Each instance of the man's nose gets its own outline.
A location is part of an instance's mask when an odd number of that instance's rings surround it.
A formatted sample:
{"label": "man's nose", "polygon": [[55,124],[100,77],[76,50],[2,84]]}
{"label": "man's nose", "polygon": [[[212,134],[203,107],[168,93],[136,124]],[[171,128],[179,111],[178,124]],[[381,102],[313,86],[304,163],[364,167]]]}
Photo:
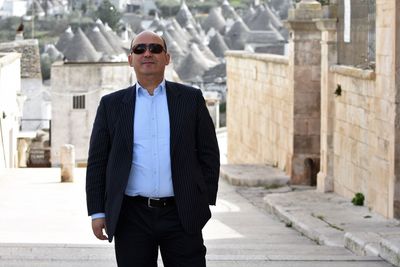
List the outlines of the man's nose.
{"label": "man's nose", "polygon": [[144,53],[144,56],[147,57],[152,56],[152,54],[148,48],[147,48]]}

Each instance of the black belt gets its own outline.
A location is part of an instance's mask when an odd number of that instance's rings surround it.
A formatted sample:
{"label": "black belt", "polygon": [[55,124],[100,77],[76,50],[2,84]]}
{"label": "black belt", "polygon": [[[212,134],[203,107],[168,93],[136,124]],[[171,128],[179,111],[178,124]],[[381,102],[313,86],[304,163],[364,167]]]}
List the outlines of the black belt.
{"label": "black belt", "polygon": [[147,205],[148,207],[155,208],[161,208],[173,206],[175,205],[175,201],[174,197],[169,197],[157,198],[138,196],[125,196],[131,201],[133,201],[141,203]]}

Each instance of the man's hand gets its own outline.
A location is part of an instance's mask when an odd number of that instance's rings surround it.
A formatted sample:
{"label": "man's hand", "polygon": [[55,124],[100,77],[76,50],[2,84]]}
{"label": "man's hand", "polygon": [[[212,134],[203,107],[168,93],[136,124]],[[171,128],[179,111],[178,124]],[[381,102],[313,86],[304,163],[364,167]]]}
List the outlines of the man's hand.
{"label": "man's hand", "polygon": [[[105,218],[100,218],[92,220],[92,229],[95,236],[100,240],[106,240],[108,239],[107,235],[104,234],[106,229],[105,220]],[[104,233],[103,231],[104,228]]]}

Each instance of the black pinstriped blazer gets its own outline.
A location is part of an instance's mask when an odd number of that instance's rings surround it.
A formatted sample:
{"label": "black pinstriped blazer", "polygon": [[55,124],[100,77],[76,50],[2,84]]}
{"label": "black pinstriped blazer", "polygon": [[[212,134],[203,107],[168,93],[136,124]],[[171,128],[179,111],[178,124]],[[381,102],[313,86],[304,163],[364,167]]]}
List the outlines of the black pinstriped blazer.
{"label": "black pinstriped blazer", "polygon": [[[209,205],[215,205],[218,186],[219,170],[219,151],[214,127],[200,90],[180,84],[166,81],[166,88],[170,122],[170,147],[172,176],[174,192],[179,216],[184,229],[190,233],[200,231],[211,216]],[[101,99],[94,123],[90,141],[86,179],[87,206],[89,215],[103,211],[106,215],[106,224],[109,241],[112,241],[115,231],[125,190],[127,184],[132,162],[133,136],[133,124],[136,94],[135,85],[105,96]]]}

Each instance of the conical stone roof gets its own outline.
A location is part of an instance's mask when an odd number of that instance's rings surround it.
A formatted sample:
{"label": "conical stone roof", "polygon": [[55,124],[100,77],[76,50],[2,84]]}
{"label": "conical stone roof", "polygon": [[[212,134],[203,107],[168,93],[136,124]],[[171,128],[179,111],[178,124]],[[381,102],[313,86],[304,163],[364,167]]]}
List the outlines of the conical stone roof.
{"label": "conical stone roof", "polygon": [[241,18],[238,18],[232,26],[225,36],[225,39],[229,48],[236,50],[243,50],[250,31],[246,24],[245,24]]}
{"label": "conical stone roof", "polygon": [[203,76],[202,77],[204,82],[208,83],[212,83],[217,81],[218,80],[222,81],[226,80],[226,63],[221,63],[216,66],[204,72]]}
{"label": "conical stone roof", "polygon": [[191,53],[188,53],[187,55],[182,61],[176,68],[176,71],[182,81],[201,81],[201,77],[208,68],[207,68],[202,60]]}
{"label": "conical stone roof", "polygon": [[256,13],[255,9],[251,6],[243,16],[242,18],[245,23],[248,24],[249,20],[251,20],[254,16]]}
{"label": "conical stone roof", "polygon": [[226,19],[230,18],[231,19],[235,19],[239,17],[235,10],[234,9],[227,0],[225,0],[221,6],[222,12],[223,17]]}
{"label": "conical stone roof", "polygon": [[188,24],[192,24],[194,26],[196,23],[193,17],[193,16],[185,2],[184,0],[177,14],[176,15],[176,19],[178,22],[182,27],[186,27]]}
{"label": "conical stone roof", "polygon": [[206,19],[203,23],[203,28],[206,32],[210,31],[208,30],[213,27],[215,29],[221,33],[224,33],[226,21],[221,12],[221,8],[219,7],[214,7],[216,8],[212,8],[209,14]]}
{"label": "conical stone roof", "polygon": [[108,29],[107,30],[106,26],[101,23],[102,22],[98,20],[96,23],[97,27],[101,30],[100,31],[106,39],[110,45],[113,49],[114,50],[114,54],[117,55],[126,54],[122,47],[122,42],[118,36],[108,27]]}
{"label": "conical stone roof", "polygon": [[51,61],[53,62],[58,60],[62,60],[63,58],[63,54],[59,51],[57,49],[53,44],[49,44],[45,46],[45,48],[44,52],[48,54]]}
{"label": "conical stone roof", "polygon": [[64,52],[65,48],[67,47],[69,43],[72,39],[74,35],[70,26],[60,35],[60,36],[55,46],[60,52]]}
{"label": "conical stone roof", "polygon": [[191,37],[189,33],[187,32],[185,28],[184,29],[174,17],[171,21],[171,25],[177,32],[180,37],[181,38],[186,41],[188,41]]}
{"label": "conical stone roof", "polygon": [[96,26],[90,30],[87,34],[88,39],[89,39],[97,51],[102,53],[103,55],[104,56],[108,56],[110,57],[116,54],[114,50],[100,31],[100,29]]}
{"label": "conical stone roof", "polygon": [[[201,63],[203,65],[208,69],[218,64],[217,60],[216,60],[214,56],[214,59],[211,59],[212,55],[208,55],[207,57],[206,53],[203,53],[197,44],[193,43],[190,47],[190,54],[194,55]],[[203,47],[207,48],[209,47],[205,46]]]}
{"label": "conical stone roof", "polygon": [[270,24],[277,28],[279,29],[283,27],[282,23],[275,13],[274,14],[267,4],[266,6],[261,5],[259,6],[258,6],[253,17],[248,19],[247,23],[248,27],[252,30],[271,30]]}
{"label": "conical stone roof", "polygon": [[190,39],[186,39],[186,35],[188,34],[185,30],[185,33],[183,34],[179,32],[182,31],[183,33],[183,29],[179,30],[172,25],[172,24],[168,26],[167,31],[172,38],[172,40],[176,41],[179,46],[185,51],[188,45],[188,40]]}
{"label": "conical stone roof", "polygon": [[288,11],[292,6],[292,0],[271,0],[269,3],[272,9],[274,9],[277,13],[278,16],[279,14],[280,19],[287,19],[288,15]]}
{"label": "conical stone roof", "polygon": [[201,44],[202,45],[198,45],[198,47],[200,51],[206,58],[207,59],[211,62],[213,63],[209,65],[214,65],[219,64],[219,60],[218,59],[213,52],[207,45]]}
{"label": "conical stone roof", "polygon": [[86,36],[79,27],[70,43],[65,50],[64,55],[67,61],[76,62],[97,62],[100,58],[101,55],[96,51],[94,47]]}
{"label": "conical stone roof", "polygon": [[215,56],[220,57],[224,57],[224,53],[229,49],[222,36],[217,32],[210,40],[208,46],[215,55]]}

